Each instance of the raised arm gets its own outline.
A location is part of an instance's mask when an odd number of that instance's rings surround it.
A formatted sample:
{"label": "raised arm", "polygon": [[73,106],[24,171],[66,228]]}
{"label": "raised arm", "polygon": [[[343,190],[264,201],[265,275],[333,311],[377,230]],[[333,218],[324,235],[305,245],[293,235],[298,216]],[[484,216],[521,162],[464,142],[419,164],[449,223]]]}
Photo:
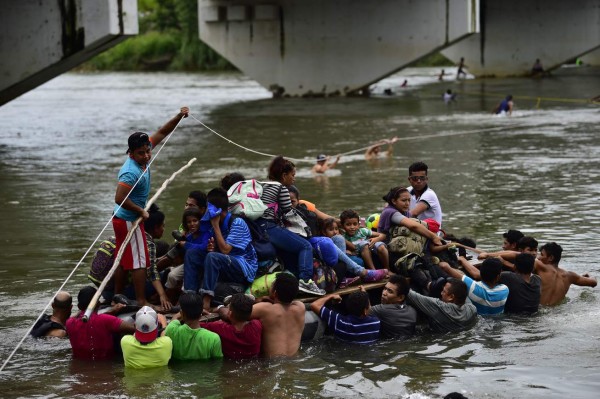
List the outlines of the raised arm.
{"label": "raised arm", "polygon": [[173,131],[181,119],[187,117],[189,112],[189,107],[182,107],[179,113],[160,128],[150,137],[150,139],[154,147],[155,147],[167,136]]}

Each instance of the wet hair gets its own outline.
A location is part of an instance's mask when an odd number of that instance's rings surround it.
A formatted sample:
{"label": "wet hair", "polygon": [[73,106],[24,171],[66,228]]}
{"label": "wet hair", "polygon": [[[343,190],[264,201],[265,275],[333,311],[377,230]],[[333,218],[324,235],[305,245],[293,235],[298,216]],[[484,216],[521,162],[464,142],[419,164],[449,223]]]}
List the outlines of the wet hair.
{"label": "wet hair", "polygon": [[[55,296],[52,303],[52,307],[58,309],[70,309],[72,305],[72,296],[67,293],[63,291],[60,292],[60,293]],[[67,296],[61,300],[58,296],[62,293],[65,293],[61,296]]]}
{"label": "wet hair", "polygon": [[78,296],[78,307],[81,311],[86,310],[95,294],[96,294],[97,290],[95,287],[89,286],[85,286],[79,291]]}
{"label": "wet hair", "polygon": [[549,256],[552,256],[554,264],[558,265],[559,262],[561,258],[563,249],[560,245],[555,242],[550,242],[546,244],[545,244],[540,248],[540,252],[543,251]]}
{"label": "wet hair", "polygon": [[165,221],[165,217],[164,213],[159,210],[154,211],[150,210],[148,220],[147,218],[144,222],[144,230],[150,234],[157,226],[161,226],[164,222]]}
{"label": "wet hair", "polygon": [[191,191],[188,195],[188,197],[194,199],[196,202],[198,207],[201,208],[206,208],[207,206],[207,195],[202,191],[197,190],[195,191]]}
{"label": "wet hair", "polygon": [[511,101],[513,97],[513,96],[509,94],[510,95],[507,95],[506,99],[507,101]]}
{"label": "wet hair", "polygon": [[184,229],[185,230],[187,230],[187,217],[191,216],[195,217],[200,221],[203,215],[201,211],[199,209],[195,208],[189,208],[183,211],[182,220],[181,222]]}
{"label": "wet hair", "polygon": [[241,173],[235,172],[234,172],[226,174],[221,180],[220,183],[220,187],[224,189],[225,190],[230,190],[228,189],[236,183],[247,179]]}
{"label": "wet hair", "polygon": [[343,225],[347,219],[358,219],[360,222],[360,218],[358,213],[352,209],[345,209],[340,215],[340,221]]}
{"label": "wet hair", "polygon": [[335,222],[336,224],[336,220],[333,218],[328,218],[324,219],[318,219],[317,224],[320,235],[325,236],[326,231],[330,226],[331,228]]}
{"label": "wet hair", "polygon": [[465,303],[468,293],[468,289],[465,283],[459,279],[453,278],[447,278],[446,284],[451,284],[449,288],[448,293],[454,295],[454,303],[461,306]]}
{"label": "wet hair", "polygon": [[515,265],[516,269],[519,273],[526,274],[531,274],[534,269],[535,259],[536,259],[534,255],[527,253],[521,253],[516,256],[515,261]]}
{"label": "wet hair", "polygon": [[502,271],[502,263],[500,259],[496,258],[488,258],[483,261],[480,267],[481,280],[486,283],[493,283],[496,278]]}
{"label": "wet hair", "polygon": [[410,286],[407,279],[400,275],[394,274],[390,276],[389,282],[397,287],[397,296],[402,295],[407,296],[410,290]]}
{"label": "wet hair", "polygon": [[282,272],[277,275],[272,287],[274,292],[276,292],[279,299],[281,303],[286,304],[290,304],[294,300],[298,293],[299,289],[298,284],[298,280],[295,276],[291,274],[286,272]]}
{"label": "wet hair", "polygon": [[224,189],[220,188],[213,188],[207,195],[207,201],[216,207],[221,209],[223,211],[227,211],[228,207],[228,198],[227,193]]}
{"label": "wet hair", "polygon": [[277,156],[272,160],[268,169],[268,179],[280,182],[282,180],[283,174],[292,172],[295,168],[295,164],[281,156]]}
{"label": "wet hair", "polygon": [[245,321],[249,320],[252,312],[254,301],[248,296],[242,293],[237,293],[232,296],[229,305],[229,307],[234,316],[236,320],[241,321]]}
{"label": "wet hair", "polygon": [[415,162],[409,166],[408,170],[409,174],[409,177],[413,172],[417,172],[424,171],[426,176],[428,171],[428,166],[423,162],[418,161],[420,162]]}
{"label": "wet hair", "polygon": [[519,240],[524,237],[523,233],[517,230],[509,230],[505,233],[503,233],[503,239],[504,237],[508,243],[514,244],[518,243]]}
{"label": "wet hair", "polygon": [[289,192],[295,194],[297,199],[299,200],[300,198],[300,194],[298,188],[294,185],[292,185],[287,187]]}
{"label": "wet hair", "polygon": [[408,189],[403,186],[397,186],[390,189],[387,194],[382,197],[383,200],[389,204],[391,204],[393,200],[395,200],[399,198],[402,193],[407,192],[408,192]]}
{"label": "wet hair", "polygon": [[185,315],[186,318],[192,320],[196,320],[200,318],[202,314],[203,304],[202,298],[199,294],[192,292],[186,292],[181,295],[179,299],[179,303],[181,310]]}
{"label": "wet hair", "polygon": [[346,310],[350,315],[359,316],[359,317],[363,315],[365,310],[369,308],[370,303],[369,300],[369,296],[367,292],[360,291],[356,291],[349,295],[346,302]]}
{"label": "wet hair", "polygon": [[517,249],[522,250],[526,248],[535,249],[539,248],[538,247],[538,242],[533,237],[527,236],[525,236],[518,240],[517,245]]}

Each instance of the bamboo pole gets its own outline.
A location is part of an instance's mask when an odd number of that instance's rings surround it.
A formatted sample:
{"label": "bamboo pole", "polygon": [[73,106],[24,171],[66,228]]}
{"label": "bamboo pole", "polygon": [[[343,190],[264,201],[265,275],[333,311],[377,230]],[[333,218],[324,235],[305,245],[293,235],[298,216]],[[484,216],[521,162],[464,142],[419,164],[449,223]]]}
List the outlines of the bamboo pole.
{"label": "bamboo pole", "polygon": [[[103,290],[112,277],[119,264],[125,250],[135,230],[139,225],[143,218],[139,217],[134,223],[125,238],[115,258],[113,265],[100,285],[96,293],[90,302],[82,318],[83,322],[87,322],[92,313]],[[185,170],[195,162],[197,158],[193,158],[185,165],[174,173],[166,180],[165,180],[160,188],[151,199],[147,202],[145,210],[147,211],[150,207],[162,193],[166,189],[167,185],[173,181],[179,174]]]}

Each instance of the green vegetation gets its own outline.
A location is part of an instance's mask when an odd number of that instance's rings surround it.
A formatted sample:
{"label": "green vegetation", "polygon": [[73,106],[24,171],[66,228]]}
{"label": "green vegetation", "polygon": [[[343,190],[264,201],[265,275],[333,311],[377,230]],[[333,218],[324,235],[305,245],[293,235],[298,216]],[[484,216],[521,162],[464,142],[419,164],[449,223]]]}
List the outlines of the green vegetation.
{"label": "green vegetation", "polygon": [[88,70],[158,70],[181,71],[216,70],[231,70],[235,69],[231,64],[198,39],[198,27],[197,0],[139,0],[138,5],[140,32],[138,36],[130,38],[83,64],[79,69]]}

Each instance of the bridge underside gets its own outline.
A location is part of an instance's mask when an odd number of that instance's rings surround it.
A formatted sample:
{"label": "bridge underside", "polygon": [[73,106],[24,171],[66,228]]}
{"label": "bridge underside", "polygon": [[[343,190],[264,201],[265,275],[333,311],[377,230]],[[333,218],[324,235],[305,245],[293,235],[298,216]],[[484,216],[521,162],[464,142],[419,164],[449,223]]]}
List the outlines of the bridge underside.
{"label": "bridge underside", "polygon": [[[575,3],[561,0],[538,0],[532,1],[512,0],[494,1],[481,1],[480,32],[450,46],[441,52],[447,57],[457,63],[463,56],[468,71],[477,77],[490,76],[520,76],[530,74],[535,60],[539,59],[546,70],[554,69],[574,58],[591,52],[600,46],[600,0],[582,0]],[[595,63],[591,55],[588,60]]]}
{"label": "bridge underside", "polygon": [[130,36],[138,33],[137,6],[136,0],[66,0],[50,1],[28,0],[0,0],[0,56],[2,60],[0,64],[0,105],[5,103],[36,87],[60,74],[65,72]]}
{"label": "bridge underside", "polygon": [[346,95],[366,87],[430,53],[435,52],[478,31],[478,0],[434,0],[430,1],[406,0],[379,0],[375,2],[360,0],[284,0],[268,1],[248,0],[235,2],[223,0],[198,0],[200,38],[249,76],[277,95],[308,96]]}

